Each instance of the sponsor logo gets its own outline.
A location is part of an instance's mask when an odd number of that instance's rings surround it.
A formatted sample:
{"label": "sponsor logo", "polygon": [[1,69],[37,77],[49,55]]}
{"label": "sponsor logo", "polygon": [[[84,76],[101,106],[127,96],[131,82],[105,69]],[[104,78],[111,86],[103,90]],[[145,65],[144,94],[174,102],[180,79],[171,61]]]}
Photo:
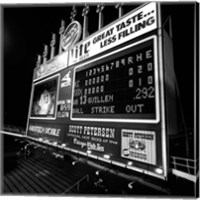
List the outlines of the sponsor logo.
{"label": "sponsor logo", "polygon": [[69,49],[72,46],[80,39],[81,33],[81,26],[79,22],[75,21],[73,21],[73,22],[69,24],[67,28],[65,30],[63,34],[62,43],[62,48],[65,50]]}
{"label": "sponsor logo", "polygon": [[144,150],[145,148],[145,144],[137,140],[133,140],[132,142],[131,140],[129,144],[130,148],[137,150]]}
{"label": "sponsor logo", "polygon": [[62,78],[61,83],[61,88],[66,87],[71,85],[72,80],[71,75],[71,71],[70,71]]}

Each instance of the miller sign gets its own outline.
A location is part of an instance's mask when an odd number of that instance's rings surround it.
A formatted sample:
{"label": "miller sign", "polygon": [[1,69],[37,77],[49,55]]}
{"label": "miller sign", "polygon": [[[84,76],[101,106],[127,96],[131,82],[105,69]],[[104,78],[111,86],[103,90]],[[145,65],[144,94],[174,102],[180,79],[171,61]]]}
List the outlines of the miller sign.
{"label": "miller sign", "polygon": [[155,30],[157,27],[157,15],[156,2],[151,3],[146,5],[124,16],[120,19],[115,21],[112,25],[107,26],[103,29],[97,33],[92,35],[82,42],[74,46],[69,52],[69,65],[71,65],[96,55],[124,43],[151,31]]}
{"label": "miller sign", "polygon": [[72,22],[71,22],[65,30],[63,34],[62,43],[62,47],[64,50],[68,50],[67,49],[77,43],[80,38],[81,34],[81,26],[79,22],[75,21],[74,21]]}

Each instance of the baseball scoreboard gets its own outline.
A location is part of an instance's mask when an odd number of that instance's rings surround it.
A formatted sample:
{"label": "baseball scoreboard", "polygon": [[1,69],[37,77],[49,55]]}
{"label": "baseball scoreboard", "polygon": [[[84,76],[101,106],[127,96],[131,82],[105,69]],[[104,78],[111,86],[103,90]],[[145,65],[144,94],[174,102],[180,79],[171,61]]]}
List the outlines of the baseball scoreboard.
{"label": "baseball scoreboard", "polygon": [[[92,159],[101,161],[127,169],[143,173],[163,179],[167,179],[168,167],[167,140],[167,127],[166,120],[167,116],[165,111],[166,101],[164,88],[166,74],[164,73],[163,56],[163,52],[164,46],[162,38],[160,21],[160,11],[157,3],[149,3],[138,8],[123,16],[114,22],[79,42],[72,45],[56,56],[48,61],[43,63],[36,67],[34,73],[30,103],[29,115],[27,125],[27,137],[32,139],[38,141],[61,148],[69,152],[73,152]],[[71,41],[69,32],[80,31],[80,25],[73,26],[73,22],[67,28],[65,32],[67,41]]]}
{"label": "baseball scoreboard", "polygon": [[149,40],[132,45],[113,56],[111,55],[101,63],[95,62],[91,65],[87,65],[75,68],[75,74],[74,83],[75,83],[72,100],[73,102],[72,119],[87,119],[108,121],[120,121],[149,120],[156,120],[156,97],[157,89],[155,80],[159,79],[155,73],[157,71],[157,66],[155,58],[155,38],[148,39]]}

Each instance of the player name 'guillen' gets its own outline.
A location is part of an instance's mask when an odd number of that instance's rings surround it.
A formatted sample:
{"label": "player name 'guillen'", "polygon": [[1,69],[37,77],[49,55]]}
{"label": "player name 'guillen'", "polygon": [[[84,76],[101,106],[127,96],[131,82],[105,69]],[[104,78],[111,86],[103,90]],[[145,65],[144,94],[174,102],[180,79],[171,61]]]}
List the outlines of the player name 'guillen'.
{"label": "player name 'guillen'", "polygon": [[89,97],[88,100],[88,104],[105,103],[113,102],[114,98],[114,96],[112,95],[107,95],[103,96],[99,96]]}

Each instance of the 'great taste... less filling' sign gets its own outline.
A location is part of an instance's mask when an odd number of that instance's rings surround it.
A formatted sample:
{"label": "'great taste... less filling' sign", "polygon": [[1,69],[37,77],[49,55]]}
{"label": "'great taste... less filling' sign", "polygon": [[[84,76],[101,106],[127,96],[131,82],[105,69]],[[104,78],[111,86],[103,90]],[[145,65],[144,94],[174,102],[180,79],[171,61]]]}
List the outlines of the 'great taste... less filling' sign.
{"label": "'great taste... less filling' sign", "polygon": [[128,41],[139,36],[151,31],[157,28],[157,16],[156,3],[151,3],[145,6],[144,6],[132,13],[128,15],[119,21],[110,26],[85,40],[85,41],[78,44],[73,48],[69,52],[69,65],[71,65],[90,57],[96,55],[116,46]]}

